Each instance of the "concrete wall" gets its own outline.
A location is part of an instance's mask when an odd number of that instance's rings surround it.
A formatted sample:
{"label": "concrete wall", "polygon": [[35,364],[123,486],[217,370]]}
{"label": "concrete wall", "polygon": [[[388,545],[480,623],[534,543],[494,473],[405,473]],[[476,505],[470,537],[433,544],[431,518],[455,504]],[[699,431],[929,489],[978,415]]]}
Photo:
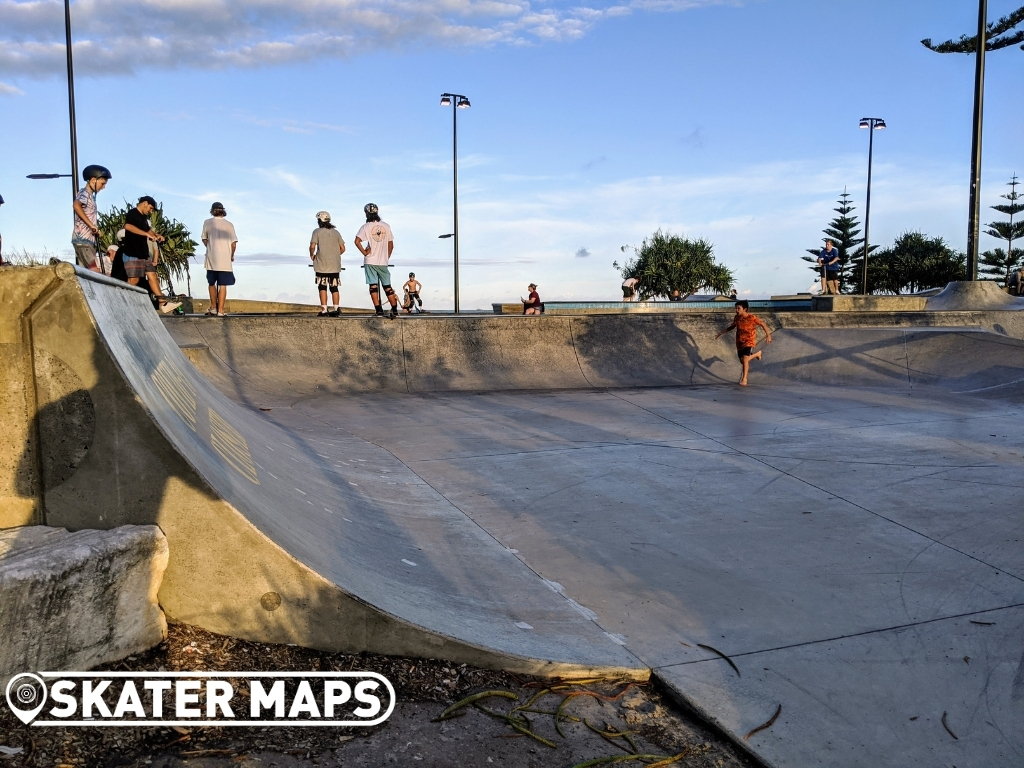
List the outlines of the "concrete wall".
{"label": "concrete wall", "polygon": [[[318,393],[482,391],[604,387],[678,386],[730,383],[738,376],[733,336],[714,339],[731,318],[717,312],[664,315],[514,316],[420,317],[392,321],[374,318],[344,319],[325,324],[313,318],[230,318],[228,322],[195,318],[166,318],[165,325],[203,375],[235,401],[265,405]],[[991,341],[1024,339],[1024,313],[1011,311],[947,312],[766,313],[761,316],[777,335],[760,368],[778,384],[832,377],[841,368],[845,382],[872,385],[910,386],[907,375],[880,378],[872,354],[902,355],[909,330],[918,329],[955,335],[960,330],[986,330]],[[1014,378],[999,368],[995,360],[1006,353],[1006,367],[1014,369],[1020,364],[1016,347],[982,346],[993,385]],[[929,370],[927,380],[939,386],[956,386],[954,377],[943,377],[953,363],[939,357],[920,361]],[[914,338],[916,347],[935,345],[937,355],[947,348],[935,333]]]}

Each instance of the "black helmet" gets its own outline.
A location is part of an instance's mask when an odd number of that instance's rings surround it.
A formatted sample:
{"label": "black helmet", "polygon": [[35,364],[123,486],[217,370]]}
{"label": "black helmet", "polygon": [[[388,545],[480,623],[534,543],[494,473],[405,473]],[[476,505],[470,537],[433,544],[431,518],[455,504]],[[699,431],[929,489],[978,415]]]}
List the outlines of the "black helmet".
{"label": "black helmet", "polygon": [[369,203],[364,206],[364,213],[367,215],[371,215],[378,214],[379,210],[377,205],[373,203]]}
{"label": "black helmet", "polygon": [[106,168],[100,165],[88,165],[83,171],[83,179],[87,182],[94,178],[100,178],[108,180],[112,178],[110,171]]}

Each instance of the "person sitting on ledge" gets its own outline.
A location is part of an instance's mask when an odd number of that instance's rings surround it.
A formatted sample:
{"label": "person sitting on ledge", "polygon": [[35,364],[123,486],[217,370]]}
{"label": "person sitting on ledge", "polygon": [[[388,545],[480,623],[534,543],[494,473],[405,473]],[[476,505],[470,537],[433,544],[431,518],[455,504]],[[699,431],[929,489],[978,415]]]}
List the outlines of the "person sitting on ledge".
{"label": "person sitting on ledge", "polygon": [[530,292],[528,299],[521,299],[524,307],[523,315],[540,315],[543,311],[543,304],[540,299],[536,289],[537,285],[532,283],[527,287]]}

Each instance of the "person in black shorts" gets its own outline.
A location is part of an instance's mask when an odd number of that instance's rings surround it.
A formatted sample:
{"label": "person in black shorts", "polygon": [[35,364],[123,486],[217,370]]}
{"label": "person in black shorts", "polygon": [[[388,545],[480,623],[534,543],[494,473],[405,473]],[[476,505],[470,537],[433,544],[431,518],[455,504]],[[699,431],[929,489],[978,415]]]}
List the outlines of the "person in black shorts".
{"label": "person in black shorts", "polygon": [[[340,315],[339,286],[340,282],[341,256],[345,251],[345,243],[339,232],[331,222],[330,214],[326,211],[321,211],[316,214],[318,226],[312,233],[309,250],[315,273],[315,281],[318,287],[321,307],[320,317]],[[329,310],[326,296],[330,290],[332,304]]]}
{"label": "person in black shorts", "polygon": [[759,327],[764,331],[767,343],[772,344],[771,331],[761,319],[749,312],[749,303],[745,300],[738,300],[735,305],[736,313],[732,322],[728,327],[715,336],[716,340],[731,330],[736,329],[736,347],[742,370],[739,385],[746,387],[748,383],[749,365],[752,360],[761,360],[763,351],[755,351],[757,344],[757,331]]}
{"label": "person in black shorts", "polygon": [[825,270],[821,278],[822,286],[822,294],[839,294],[838,284],[840,272],[840,253],[834,246],[831,240],[827,240],[825,248],[820,251],[817,261],[819,269]]}
{"label": "person in black shorts", "polygon": [[411,272],[409,274],[409,280],[403,285],[404,289],[415,303],[418,304],[418,311],[422,312],[423,301],[420,297],[420,291],[422,287],[421,283],[416,278],[415,273]]}

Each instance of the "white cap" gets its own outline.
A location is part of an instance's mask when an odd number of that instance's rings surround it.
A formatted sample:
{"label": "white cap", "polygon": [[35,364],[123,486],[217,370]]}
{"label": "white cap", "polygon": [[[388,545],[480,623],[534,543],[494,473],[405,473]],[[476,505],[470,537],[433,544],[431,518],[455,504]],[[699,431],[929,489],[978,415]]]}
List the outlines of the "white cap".
{"label": "white cap", "polygon": [[317,220],[323,222],[330,222],[331,218],[329,212],[325,211],[319,211],[316,215]]}

